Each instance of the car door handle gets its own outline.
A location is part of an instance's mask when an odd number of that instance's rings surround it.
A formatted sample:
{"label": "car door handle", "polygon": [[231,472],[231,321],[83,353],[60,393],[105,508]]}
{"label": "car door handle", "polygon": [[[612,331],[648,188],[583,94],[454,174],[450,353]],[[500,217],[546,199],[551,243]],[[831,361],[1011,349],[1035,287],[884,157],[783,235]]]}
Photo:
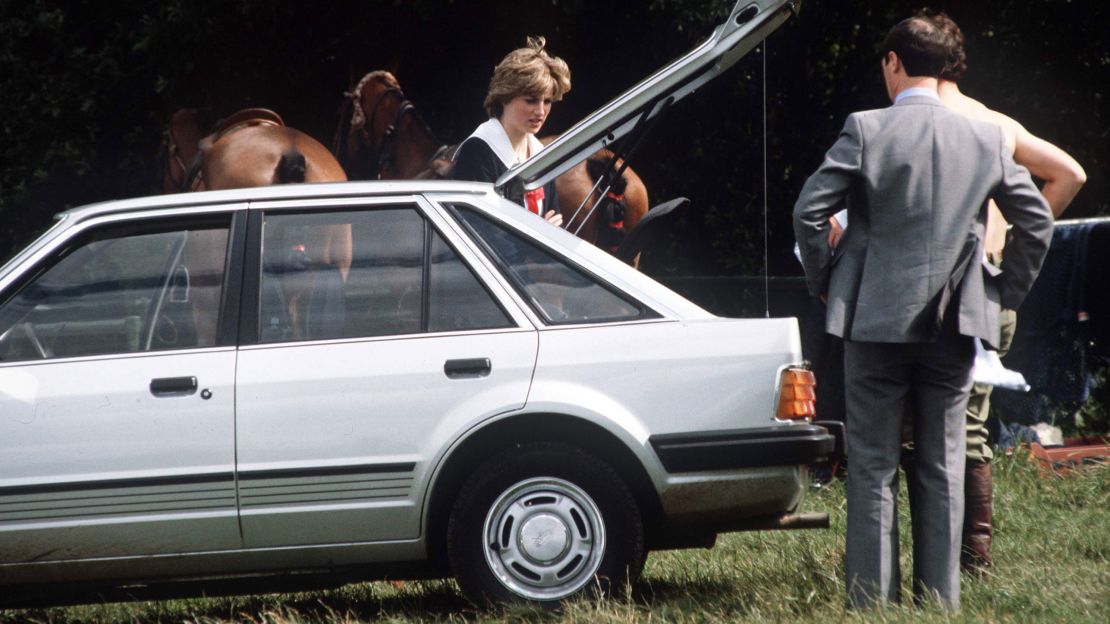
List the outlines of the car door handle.
{"label": "car door handle", "polygon": [[179,377],[161,378],[153,379],[150,383],[150,392],[156,397],[179,396],[186,396],[194,394],[197,389],[197,377]]}
{"label": "car door handle", "polygon": [[489,358],[469,358],[467,359],[457,359],[447,360],[444,365],[444,371],[447,377],[451,379],[473,377],[484,377],[490,374],[492,367],[491,362]]}

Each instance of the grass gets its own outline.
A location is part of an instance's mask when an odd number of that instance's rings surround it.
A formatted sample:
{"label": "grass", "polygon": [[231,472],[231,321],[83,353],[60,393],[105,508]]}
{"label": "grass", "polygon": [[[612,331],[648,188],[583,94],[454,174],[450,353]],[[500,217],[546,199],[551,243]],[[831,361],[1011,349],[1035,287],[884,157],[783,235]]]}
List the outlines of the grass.
{"label": "grass", "polygon": [[[806,510],[831,512],[831,530],[724,534],[713,549],[652,553],[640,583],[625,599],[583,600],[569,604],[561,613],[546,613],[524,607],[495,612],[478,612],[463,599],[453,582],[363,583],[325,592],[97,605],[0,612],[0,624],[30,623],[175,622],[201,624],[244,622],[259,624],[395,622],[518,622],[522,621],[600,623],[807,622],[1104,622],[1110,620],[1110,466],[1091,467],[1066,475],[1041,476],[1024,453],[995,461],[995,567],[986,581],[963,578],[963,611],[954,617],[935,609],[901,606],[854,614],[844,608],[843,567],[845,509],[843,483],[837,482],[811,493],[804,506]],[[903,528],[903,573],[909,574],[908,518],[903,494],[900,523]]]}

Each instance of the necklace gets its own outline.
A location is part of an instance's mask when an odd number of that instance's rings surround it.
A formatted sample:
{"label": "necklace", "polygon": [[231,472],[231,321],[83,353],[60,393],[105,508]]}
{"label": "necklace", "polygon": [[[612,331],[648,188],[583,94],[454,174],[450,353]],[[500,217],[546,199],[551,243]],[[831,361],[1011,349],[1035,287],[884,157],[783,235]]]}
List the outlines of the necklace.
{"label": "necklace", "polygon": [[515,162],[519,163],[523,162],[528,159],[529,155],[529,143],[526,136],[525,139],[520,147],[521,148],[514,148]]}

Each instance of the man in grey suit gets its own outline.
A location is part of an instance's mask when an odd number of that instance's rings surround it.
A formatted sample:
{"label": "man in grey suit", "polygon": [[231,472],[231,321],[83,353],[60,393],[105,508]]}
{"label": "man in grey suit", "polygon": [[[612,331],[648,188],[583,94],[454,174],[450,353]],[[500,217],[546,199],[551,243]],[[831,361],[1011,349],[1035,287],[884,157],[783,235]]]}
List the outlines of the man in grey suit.
{"label": "man in grey suit", "polygon": [[[882,73],[893,107],[852,114],[820,167],[806,182],[794,210],[794,225],[810,292],[828,301],[827,331],[845,339],[848,476],[848,523],[845,567],[849,602],[854,608],[901,600],[896,503],[902,415],[911,405],[916,414],[914,436],[918,463],[910,486],[919,504],[913,516],[913,588],[918,600],[937,600],[950,611],[959,609],[959,556],[963,517],[963,481],[965,460],[964,413],[971,381],[975,336],[995,345],[999,341],[998,308],[1016,309],[1033,283],[1047,251],[1053,227],[1051,213],[1026,170],[1016,165],[999,126],[966,118],[943,107],[937,97],[937,79],[946,62],[945,35],[930,21],[915,17],[894,25],[883,44]],[[982,261],[987,199],[994,199],[1014,231],[1000,270]],[[828,218],[846,206],[850,223],[834,252],[828,244]]]}

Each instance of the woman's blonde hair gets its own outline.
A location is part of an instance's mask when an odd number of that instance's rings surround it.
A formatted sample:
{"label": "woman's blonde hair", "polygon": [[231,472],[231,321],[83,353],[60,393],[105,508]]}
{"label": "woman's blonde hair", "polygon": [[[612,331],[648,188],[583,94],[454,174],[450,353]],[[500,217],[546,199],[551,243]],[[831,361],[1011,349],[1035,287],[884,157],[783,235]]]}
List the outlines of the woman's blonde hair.
{"label": "woman's blonde hair", "polygon": [[544,49],[546,42],[544,37],[528,37],[526,47],[516,49],[507,54],[495,68],[484,103],[487,113],[492,117],[500,117],[504,109],[504,105],[517,96],[535,96],[542,97],[550,90],[554,100],[560,100],[571,88],[569,66],[560,58],[549,55]]}

